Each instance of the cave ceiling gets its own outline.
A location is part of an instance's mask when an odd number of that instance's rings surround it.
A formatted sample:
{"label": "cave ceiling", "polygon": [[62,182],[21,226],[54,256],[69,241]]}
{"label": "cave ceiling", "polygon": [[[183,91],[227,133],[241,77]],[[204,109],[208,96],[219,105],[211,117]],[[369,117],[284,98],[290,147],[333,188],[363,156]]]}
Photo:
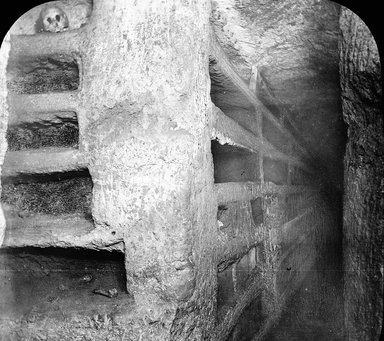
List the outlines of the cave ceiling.
{"label": "cave ceiling", "polygon": [[245,82],[248,83],[252,67],[256,66],[266,82],[272,94],[288,109],[306,144],[319,158],[325,162],[333,175],[338,178],[342,173],[342,160],[345,132],[341,112],[339,73],[339,54],[338,49],[340,5],[327,0],[217,0],[212,2],[211,22],[218,41]]}

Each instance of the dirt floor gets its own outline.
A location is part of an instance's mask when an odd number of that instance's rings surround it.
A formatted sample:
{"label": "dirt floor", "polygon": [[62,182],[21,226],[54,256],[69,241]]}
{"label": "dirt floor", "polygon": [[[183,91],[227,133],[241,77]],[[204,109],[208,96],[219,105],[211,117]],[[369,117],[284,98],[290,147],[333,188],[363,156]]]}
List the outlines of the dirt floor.
{"label": "dirt floor", "polygon": [[[124,255],[117,253],[50,248],[44,249],[23,248],[19,249],[1,250],[0,255],[0,330],[0,340],[51,340],[60,337],[60,328],[65,325],[72,326],[73,330],[79,329],[79,337],[85,333],[80,332],[87,329],[108,335],[108,329],[115,327],[115,332],[111,336],[117,332],[120,321],[129,315],[133,301],[132,296],[126,291],[124,261]],[[56,335],[50,334],[50,329],[53,333],[56,326],[58,331]]]}

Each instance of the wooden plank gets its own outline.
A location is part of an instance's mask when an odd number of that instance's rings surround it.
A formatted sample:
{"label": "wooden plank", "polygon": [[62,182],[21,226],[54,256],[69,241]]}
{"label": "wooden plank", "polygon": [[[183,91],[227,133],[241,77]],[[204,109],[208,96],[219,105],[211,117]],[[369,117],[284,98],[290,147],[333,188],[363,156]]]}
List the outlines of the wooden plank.
{"label": "wooden plank", "polygon": [[293,143],[302,154],[309,157],[308,151],[298,142],[291,132],[281,125],[279,121],[257,97],[249,88],[238,74],[219,44],[216,40],[214,34],[212,34],[211,45],[211,58],[214,59],[217,65],[221,72],[228,76],[234,84],[248,100],[254,107],[256,111],[261,113],[265,118],[269,119],[276,128]]}
{"label": "wooden plank", "polygon": [[214,106],[214,131],[211,137],[216,139],[223,144],[226,143],[234,145],[239,147],[244,148],[256,153],[260,152],[266,156],[272,159],[280,160],[285,162],[289,162],[302,168],[309,172],[311,171],[306,164],[295,157],[287,155],[277,150],[274,146],[264,139],[256,136],[251,132],[242,127],[237,123],[226,115],[218,108]]}
{"label": "wooden plank", "polygon": [[305,192],[314,192],[318,189],[307,186],[293,186],[283,185],[279,186],[272,183],[266,183],[264,184],[252,182],[231,182],[229,183],[223,183],[215,184],[215,190],[217,195],[218,205],[222,205],[231,202],[245,201],[249,201],[262,196],[266,194],[291,194]]}
{"label": "wooden plank", "polygon": [[28,174],[39,174],[70,171],[79,170],[87,168],[88,161],[85,156],[76,149],[62,148],[47,148],[47,149],[7,152],[5,158],[2,170],[2,176],[5,177],[18,176]]}

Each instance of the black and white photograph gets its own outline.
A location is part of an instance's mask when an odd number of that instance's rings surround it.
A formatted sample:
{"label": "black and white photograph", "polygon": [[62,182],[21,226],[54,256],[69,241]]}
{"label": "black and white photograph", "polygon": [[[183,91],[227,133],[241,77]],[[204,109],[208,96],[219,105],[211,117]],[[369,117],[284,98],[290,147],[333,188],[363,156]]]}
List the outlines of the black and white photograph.
{"label": "black and white photograph", "polygon": [[382,74],[384,20],[382,7],[376,1],[284,0],[35,0],[3,4],[0,60],[0,341],[384,341],[383,320],[384,260],[384,130]]}

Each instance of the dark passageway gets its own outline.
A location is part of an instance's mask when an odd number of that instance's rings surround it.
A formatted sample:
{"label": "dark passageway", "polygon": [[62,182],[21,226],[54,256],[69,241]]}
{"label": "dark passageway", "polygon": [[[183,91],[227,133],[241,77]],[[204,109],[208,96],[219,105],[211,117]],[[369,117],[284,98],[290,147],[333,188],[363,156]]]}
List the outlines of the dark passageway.
{"label": "dark passageway", "polygon": [[[302,222],[303,226],[294,227],[301,222],[297,218],[311,206],[309,201],[302,203],[287,198],[287,219],[293,227],[287,230],[301,241],[295,244],[283,238],[278,258],[283,258],[281,266],[277,268],[277,282],[274,289],[281,292],[281,296],[274,294],[277,300],[286,300],[282,313],[277,309],[277,315],[265,333],[261,332],[263,324],[257,325],[254,320],[268,319],[274,312],[267,314],[265,306],[259,306],[259,313],[252,312],[244,313],[228,340],[343,340],[345,336],[343,326],[342,223],[343,169],[343,159],[346,141],[346,128],[342,116],[339,70],[339,25],[340,7],[330,2],[320,2],[314,3],[295,1],[257,3],[249,2],[228,9],[228,3],[217,1],[213,7],[212,21],[219,40],[229,61],[244,79],[249,79],[249,86],[252,91],[252,77],[255,77],[255,89],[258,97],[274,116],[270,119],[263,118],[261,132],[253,115],[254,107],[246,105],[247,101],[228,78],[221,74],[220,65],[213,58],[211,69],[212,90],[211,95],[213,102],[227,115],[244,127],[263,137],[280,151],[289,155],[292,151],[286,138],[273,123],[273,117],[292,131],[295,138],[310,152],[306,161],[316,165],[316,175],[303,183],[303,176],[292,176],[291,170],[284,169],[284,164],[264,159],[262,180],[278,184],[307,185],[321,188],[320,197],[314,205],[316,212]],[[228,176],[236,171],[232,164],[236,164],[244,178],[225,179],[224,181],[256,181],[247,177],[250,172],[260,180],[260,174],[250,162],[244,163],[230,153],[225,154],[216,148],[212,150],[217,171]],[[303,231],[308,233],[308,239],[299,239]],[[225,168],[223,153],[230,160]],[[247,160],[258,160],[253,157],[248,155]]]}
{"label": "dark passageway", "polygon": [[[381,214],[376,211],[382,185],[379,179],[383,172],[383,122],[381,116],[381,74],[377,48],[369,31],[361,20],[347,9],[333,2],[325,1],[241,2],[215,1],[211,21],[218,41],[229,63],[238,71],[241,78],[249,81],[249,89],[256,92],[258,98],[274,117],[270,118],[263,113],[262,129],[258,131],[257,103],[248,104],[247,97],[236,83],[238,79],[223,71],[227,68],[222,61],[212,58],[210,70],[212,86],[211,95],[214,104],[243,127],[264,138],[280,151],[289,155],[292,151],[287,138],[276,127],[273,118],[290,130],[299,143],[310,152],[306,161],[315,165],[316,174],[306,185],[320,187],[320,204],[314,217],[305,221],[312,237],[295,246],[282,242],[283,266],[277,269],[283,279],[281,300],[290,286],[294,287],[283,309],[264,333],[262,326],[254,323],[255,319],[265,320],[266,307],[259,307],[259,313],[244,313],[227,340],[337,340],[374,339],[378,336],[382,307],[376,305],[383,292],[376,278],[383,278],[378,267],[383,254],[379,245],[383,242],[379,223]],[[223,172],[227,177],[236,171],[233,162],[239,167],[238,173],[245,177],[227,181],[256,181],[247,177],[250,172],[260,181],[268,181],[278,184],[304,184],[301,176],[296,183],[283,164],[263,160],[262,172],[250,170],[253,166],[249,161],[240,161],[227,152],[227,167],[223,162],[223,153],[216,147],[211,149],[218,174]],[[260,148],[254,158],[250,156],[241,160],[257,160],[263,152]],[[370,279],[370,284],[357,278],[357,272]],[[359,317],[364,309],[360,304],[367,305],[367,310],[362,321]],[[361,169],[372,174],[366,178],[359,173]],[[290,221],[301,214],[297,212],[287,217]],[[367,185],[367,190],[356,187],[358,183]],[[315,254],[311,266],[305,263]],[[223,152],[225,143],[234,143],[223,139]],[[366,288],[373,294],[364,295]],[[359,203],[363,196],[366,202]]]}

